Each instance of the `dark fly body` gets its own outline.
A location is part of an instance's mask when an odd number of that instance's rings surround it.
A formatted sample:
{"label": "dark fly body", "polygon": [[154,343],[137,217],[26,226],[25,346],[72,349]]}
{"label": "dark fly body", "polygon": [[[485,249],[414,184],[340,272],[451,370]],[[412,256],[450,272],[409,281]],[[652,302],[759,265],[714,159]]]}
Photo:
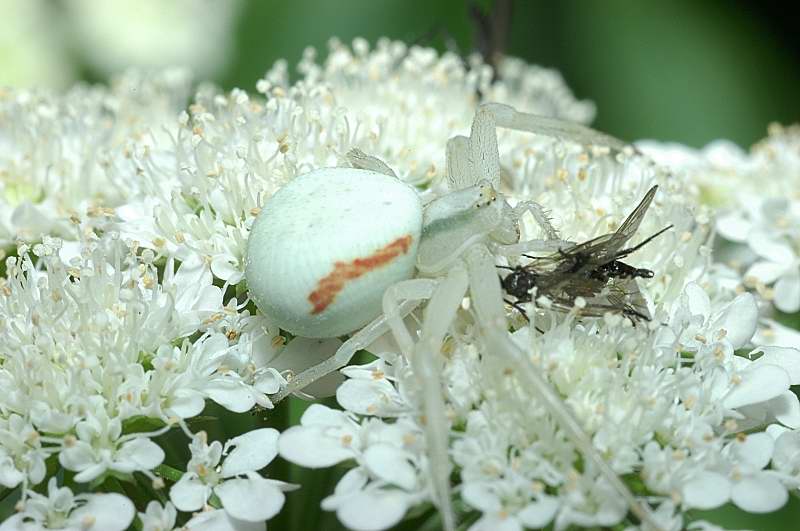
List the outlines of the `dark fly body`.
{"label": "dark fly body", "polygon": [[501,280],[501,284],[506,293],[515,299],[506,301],[528,318],[520,304],[532,301],[534,288],[537,296],[543,296],[550,300],[554,309],[568,311],[574,307],[576,299],[582,296],[588,303],[579,313],[585,316],[600,316],[608,312],[619,312],[632,320],[651,320],[646,305],[636,282],[636,278],[653,278],[654,272],[648,269],[634,267],[621,261],[673,226],[671,225],[654,234],[635,246],[627,248],[623,247],[636,232],[657,191],[657,186],[653,186],[640,203],[615,232],[603,235],[543,257],[524,256],[531,258],[531,262],[523,266],[503,267],[512,271]]}

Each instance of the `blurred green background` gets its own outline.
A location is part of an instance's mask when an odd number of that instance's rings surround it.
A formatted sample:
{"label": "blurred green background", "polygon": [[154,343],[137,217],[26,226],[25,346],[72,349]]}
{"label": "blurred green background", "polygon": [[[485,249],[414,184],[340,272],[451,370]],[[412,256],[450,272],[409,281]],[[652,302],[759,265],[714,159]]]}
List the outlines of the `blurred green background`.
{"label": "blurred green background", "polygon": [[[778,5],[715,0],[701,1],[644,2],[629,0],[597,1],[566,0],[558,2],[514,1],[508,30],[495,38],[506,43],[506,52],[561,71],[578,98],[595,100],[598,110],[596,127],[629,140],[648,138],[677,141],[698,147],[716,138],[728,138],[746,147],[764,136],[769,122],[791,123],[800,119],[800,40],[788,14]],[[327,40],[334,35],[347,42],[359,35],[373,42],[383,36],[445,48],[447,40],[463,53],[473,51],[477,26],[469,7],[487,12],[497,7],[494,0],[348,0],[239,1],[227,0],[0,0],[4,21],[0,26],[0,84],[65,86],[77,79],[102,81],[125,64],[185,63],[194,66],[199,78],[212,80],[224,87],[252,90],[256,81],[275,60],[284,58],[294,65],[307,45],[324,52]]]}
{"label": "blurred green background", "polygon": [[[627,140],[647,138],[676,141],[699,147],[716,138],[728,138],[746,147],[765,136],[767,123],[774,121],[785,123],[800,120],[800,64],[795,33],[782,34],[772,13],[736,2],[706,1],[641,2],[632,0],[596,1],[569,0],[557,2],[514,1],[506,52],[537,64],[558,69],[579,98],[595,100],[598,110],[595,126]],[[289,2],[256,2],[248,4],[237,33],[238,54],[221,80],[227,86],[251,87],[266,65],[279,57],[297,60],[305,44],[321,48],[332,34],[346,41],[360,35],[373,41],[383,35],[411,42],[439,33],[432,43],[443,49],[442,34],[450,34],[462,50],[471,50],[475,25],[464,0],[402,0],[331,2],[296,0]],[[487,11],[493,7],[492,0],[477,3]]]}

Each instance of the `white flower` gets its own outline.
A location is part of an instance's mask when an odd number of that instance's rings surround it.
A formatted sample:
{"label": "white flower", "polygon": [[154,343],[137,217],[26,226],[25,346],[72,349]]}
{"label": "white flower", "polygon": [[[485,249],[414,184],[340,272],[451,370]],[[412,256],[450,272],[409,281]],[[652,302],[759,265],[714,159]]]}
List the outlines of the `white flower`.
{"label": "white flower", "polygon": [[395,378],[393,366],[379,359],[365,365],[345,367],[341,372],[349,378],[336,389],[336,397],[339,404],[347,410],[360,415],[373,415],[383,417],[399,416],[410,411],[410,405],[406,402],[392,382]]}
{"label": "white flower", "polygon": [[800,482],[800,431],[796,430],[784,430],[776,437],[774,451],[772,457],[772,464],[775,469],[793,479],[797,486]]}
{"label": "white flower", "polygon": [[490,531],[496,529],[512,531],[520,531],[524,528],[543,528],[550,524],[559,508],[560,504],[558,499],[537,491],[543,489],[543,485],[519,480],[496,481],[489,483],[470,483],[465,486],[462,496],[469,505],[481,511],[484,515],[470,527],[470,531]]}
{"label": "white flower", "polygon": [[773,300],[775,307],[784,312],[793,313],[800,310],[800,259],[791,246],[771,235],[759,232],[751,234],[749,238],[750,247],[760,258],[745,272],[745,279],[754,278],[764,284],[774,284],[774,296]]}
{"label": "white flower", "polygon": [[757,433],[732,441],[722,451],[723,455],[731,458],[732,463],[720,471],[701,471],[691,480],[684,485],[682,496],[685,504],[690,507],[705,509],[715,508],[730,500],[740,508],[749,512],[769,512],[777,510],[785,504],[788,499],[788,494],[785,487],[776,473],[764,469],[772,459],[775,443],[767,433]]}
{"label": "white flower", "polygon": [[69,531],[76,530],[101,531],[124,531],[132,521],[136,513],[133,503],[126,497],[116,493],[104,494],[82,494],[74,495],[68,487],[58,488],[56,478],[51,478],[48,483],[48,494],[45,496],[32,491],[27,492],[29,498],[25,501],[22,511],[4,521],[0,526],[0,531],[37,531],[43,529]]}
{"label": "white flower", "polygon": [[769,345],[800,350],[800,332],[792,328],[783,325],[771,319],[762,319],[763,327],[754,335],[753,342],[757,345]]}
{"label": "white flower", "polygon": [[[224,447],[216,440],[207,446],[204,431],[197,435],[190,445],[192,456],[187,467],[187,471],[170,490],[170,499],[180,511],[196,511],[203,508],[212,492],[219,498],[225,511],[233,518],[250,522],[262,522],[271,518],[279,512],[285,500],[283,491],[293,487],[282,482],[263,478],[256,472],[271,462],[277,454],[278,431],[270,428],[255,430],[229,440]],[[223,455],[228,455],[220,467],[219,464]]]}
{"label": "white flower", "polygon": [[362,531],[387,529],[399,522],[411,507],[429,498],[428,488],[422,474],[426,463],[420,447],[421,430],[406,419],[399,419],[395,424],[387,424],[374,419],[359,425],[353,415],[331,409],[314,403],[303,414],[300,426],[293,426],[282,434],[279,443],[279,450],[282,457],[292,462],[311,468],[327,467],[354,458],[359,466],[348,471],[338,484],[333,494],[322,501],[322,509],[335,511],[340,521],[349,528]]}
{"label": "white flower", "polygon": [[197,513],[187,522],[183,529],[194,531],[264,531],[264,522],[253,522],[237,519],[232,516],[225,510],[206,510]]}
{"label": "white flower", "polygon": [[75,481],[82,482],[89,482],[108,472],[117,472],[127,474],[137,471],[151,470],[161,463],[165,456],[164,451],[146,437],[122,436],[122,424],[120,418],[109,418],[105,411],[99,408],[88,413],[85,419],[77,423],[75,430],[77,438],[69,435],[65,437],[64,447],[59,456],[59,463],[66,468],[76,472]]}
{"label": "white flower", "polygon": [[165,346],[159,349],[153,361],[154,366],[160,374],[160,378],[151,380],[150,396],[159,402],[158,406],[167,415],[174,415],[180,418],[187,418],[200,414],[205,404],[205,399],[209,398],[227,409],[236,412],[244,412],[252,408],[256,402],[254,389],[245,383],[237,373],[226,366],[227,355],[232,351],[225,335],[218,333],[199,338],[195,343],[184,342],[182,348]]}
{"label": "white flower", "polygon": [[757,326],[758,310],[754,297],[747,293],[742,294],[732,301],[718,309],[714,308],[708,295],[698,284],[692,282],[687,285],[680,300],[680,305],[676,305],[670,323],[677,346],[683,350],[695,352],[713,343],[718,343],[728,356],[735,350],[742,347],[752,338]]}
{"label": "white flower", "polygon": [[792,313],[800,308],[800,200],[796,192],[800,183],[800,149],[800,129],[796,127],[784,128],[776,125],[770,127],[770,136],[755,146],[749,155],[729,143],[715,142],[699,152],[680,146],[662,146],[650,143],[642,145],[645,151],[664,164],[681,173],[687,181],[700,187],[698,199],[720,208],[716,225],[719,232],[725,239],[747,246],[748,254],[736,249],[735,254],[738,265],[748,268],[744,280],[763,291],[765,285],[776,284],[766,294],[779,310]]}
{"label": "white flower", "polygon": [[38,484],[44,479],[46,471],[45,461],[51,451],[42,447],[40,434],[36,430],[32,424],[16,414],[12,414],[6,419],[0,419],[0,484],[8,488],[13,488],[26,480],[31,484]]}
{"label": "white flower", "polygon": [[152,501],[148,503],[145,513],[139,512],[138,515],[142,531],[171,531],[175,525],[177,514],[175,507],[170,502],[166,502],[163,506],[157,501]]}

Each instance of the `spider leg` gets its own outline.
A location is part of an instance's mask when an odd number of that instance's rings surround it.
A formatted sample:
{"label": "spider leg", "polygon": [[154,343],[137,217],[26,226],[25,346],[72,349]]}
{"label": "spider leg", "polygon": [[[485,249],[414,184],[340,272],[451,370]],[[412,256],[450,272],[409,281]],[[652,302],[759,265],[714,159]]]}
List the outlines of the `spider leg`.
{"label": "spider leg", "polygon": [[547,240],[557,240],[560,238],[558,232],[553,226],[546,210],[539,204],[533,201],[520,201],[513,209],[513,213],[518,221],[526,211],[531,213],[534,219],[539,226],[545,233]]}
{"label": "spider leg", "polygon": [[[319,363],[301,372],[289,381],[286,387],[270,397],[273,403],[278,403],[289,395],[298,391],[328,374],[340,369],[348,364],[356,352],[367,347],[387,331],[389,325],[385,316],[381,315],[354,334],[338,348],[334,355]],[[420,302],[416,300],[407,300],[398,306],[397,315],[403,317],[410,313]]]}
{"label": "spider leg", "polygon": [[[466,271],[463,266],[456,263],[441,280],[416,279],[398,283],[384,294],[384,312],[397,341],[410,364],[422,394],[422,411],[424,418],[425,437],[435,501],[442,515],[444,530],[451,531],[457,527],[451,498],[450,477],[451,469],[449,455],[449,422],[443,397],[442,380],[442,361],[441,350],[444,338],[460,307],[467,289],[468,279]],[[419,340],[415,343],[394,309],[395,301],[401,297],[406,299],[430,297],[425,309]]]}
{"label": "spider leg", "polygon": [[575,244],[567,240],[554,239],[552,240],[548,239],[542,240],[533,239],[511,244],[499,244],[494,242],[490,242],[490,247],[494,255],[495,254],[506,256],[517,256],[522,255],[527,252],[544,252],[549,253],[556,252],[563,248],[570,248]]}
{"label": "spider leg", "polygon": [[393,177],[397,177],[396,173],[383,161],[376,157],[368,155],[358,148],[354,148],[347,152],[346,156],[348,160],[354,168],[369,170],[387,175]]}
{"label": "spider leg", "polygon": [[401,311],[401,300],[413,300],[420,301],[431,297],[437,284],[437,280],[429,279],[412,279],[394,284],[387,289],[383,297],[383,314],[389,327],[397,342],[403,356],[409,359],[414,347],[414,340],[402,320],[405,315]]}
{"label": "spider leg", "polygon": [[497,126],[555,138],[576,143],[587,146],[600,146],[609,148],[617,151],[630,150],[638,152],[635,147],[628,143],[609,135],[579,124],[563,120],[520,112],[508,105],[497,103],[485,103],[479,107],[478,112],[485,111],[491,112],[495,119]]}

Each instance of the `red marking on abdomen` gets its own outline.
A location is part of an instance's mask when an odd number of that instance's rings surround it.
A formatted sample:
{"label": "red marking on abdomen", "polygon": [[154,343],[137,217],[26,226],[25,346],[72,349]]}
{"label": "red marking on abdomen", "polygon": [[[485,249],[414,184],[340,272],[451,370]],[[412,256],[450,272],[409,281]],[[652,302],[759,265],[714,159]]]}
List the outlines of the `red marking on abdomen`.
{"label": "red marking on abdomen", "polygon": [[373,270],[385,265],[401,254],[406,254],[411,246],[412,236],[406,235],[388,244],[374,253],[364,258],[357,258],[350,262],[336,262],[332,271],[318,282],[317,288],[309,294],[308,299],[313,306],[312,315],[318,314],[325,310],[334,300],[336,296],[344,287],[347,281],[355,279]]}

